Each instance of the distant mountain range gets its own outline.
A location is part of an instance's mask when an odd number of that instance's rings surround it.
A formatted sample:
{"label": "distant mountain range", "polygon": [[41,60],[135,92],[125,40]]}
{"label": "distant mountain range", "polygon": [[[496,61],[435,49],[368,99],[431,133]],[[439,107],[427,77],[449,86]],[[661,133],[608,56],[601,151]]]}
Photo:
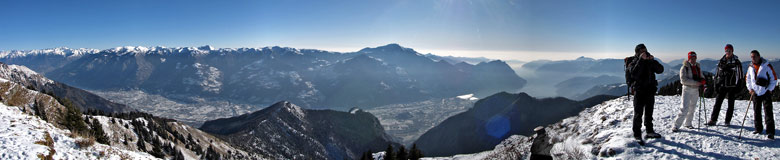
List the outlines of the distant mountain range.
{"label": "distant mountain range", "polygon": [[[574,77],[566,80],[555,85],[556,93],[560,96],[570,98],[576,100],[581,100],[586,98],[590,98],[590,96],[580,97],[580,95],[594,93],[599,93],[597,92],[588,92],[588,90],[600,85],[614,84],[616,83],[625,82],[623,77],[614,76],[602,75],[595,77]],[[598,94],[591,94],[592,97]]]}
{"label": "distant mountain range", "polygon": [[256,48],[216,49],[210,46],[169,48],[165,47],[121,47],[105,50],[60,48],[41,50],[0,52],[0,61],[11,64],[25,65],[55,80],[85,89],[106,91],[117,90],[141,90],[147,93],[162,95],[168,97],[194,97],[213,98],[238,103],[265,105],[284,100],[298,104],[305,108],[325,108],[345,110],[354,107],[374,107],[383,105],[421,101],[431,98],[444,98],[473,93],[479,96],[485,96],[502,91],[517,91],[525,85],[526,81],[520,77],[503,61],[481,62],[473,65],[465,62],[453,64],[441,59],[436,61],[409,48],[394,44],[372,48],[366,48],[356,52],[342,53],[317,50],[276,47]]}
{"label": "distant mountain range", "polygon": [[[105,135],[105,145],[115,148],[121,148],[120,152],[145,152],[157,158],[170,159],[308,159],[357,159],[365,152],[382,150],[389,145],[398,146],[385,131],[377,118],[370,113],[357,109],[347,112],[328,110],[312,110],[304,109],[286,101],[279,102],[262,110],[234,117],[207,121],[201,130],[171,119],[158,117],[142,112],[120,112],[121,110],[111,110],[95,107],[112,103],[88,92],[75,88],[67,88],[65,95],[80,95],[71,97],[70,102],[84,102],[84,114],[67,112],[61,96],[54,92],[45,92],[37,89],[50,89],[47,85],[60,83],[49,79],[23,66],[0,64],[0,102],[6,105],[18,107],[25,115],[35,115],[37,119],[47,120],[49,126],[65,129],[72,125],[67,122],[71,113],[86,120],[91,134]],[[56,130],[55,136],[65,137],[63,131]],[[93,132],[96,125],[103,129],[99,132]],[[69,149],[74,144],[60,144]],[[75,134],[71,138],[86,139]],[[10,141],[5,144],[14,144],[23,142]],[[99,100],[88,100],[96,96]],[[33,132],[44,132],[37,128]],[[43,87],[35,88],[36,83]],[[16,131],[15,125],[9,125]],[[79,123],[84,120],[74,120]]]}
{"label": "distant mountain range", "polygon": [[[582,56],[573,60],[558,60],[554,61],[548,60],[538,60],[525,63],[519,67],[513,67],[520,76],[528,80],[528,84],[522,91],[538,97],[564,97],[579,100],[606,93],[599,93],[585,92],[595,88],[599,86],[625,82],[624,63],[624,59],[595,59]],[[658,60],[665,67],[665,71],[657,76],[659,80],[675,76],[680,69],[673,66],[681,63],[681,60],[675,60],[673,64],[668,64]]]}

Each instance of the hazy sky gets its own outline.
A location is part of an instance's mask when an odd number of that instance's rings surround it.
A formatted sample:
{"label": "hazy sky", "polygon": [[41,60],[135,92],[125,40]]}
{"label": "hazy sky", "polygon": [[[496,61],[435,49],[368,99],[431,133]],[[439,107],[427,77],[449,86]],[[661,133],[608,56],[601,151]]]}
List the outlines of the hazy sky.
{"label": "hazy sky", "polygon": [[0,2],[0,50],[23,50],[59,47],[104,49],[120,46],[164,46],[173,47],[211,45],[220,48],[282,46],[298,48],[310,48],[337,51],[355,51],[365,47],[372,47],[394,43],[425,53],[460,56],[526,60],[543,59],[572,59],[582,56],[601,58],[620,58],[631,55],[636,44],[645,43],[651,53],[664,60],[682,59],[689,50],[696,50],[701,58],[720,58],[726,43],[734,44],[737,55],[746,58],[749,50],[758,49],[765,57],[780,58],[780,1],[731,1],[709,0],[679,2],[675,1],[559,0],[539,0],[535,1],[517,0],[441,0],[387,0],[323,1],[274,0],[264,1],[219,0],[211,1],[190,0],[174,1],[164,0],[38,1],[26,1],[9,0]]}

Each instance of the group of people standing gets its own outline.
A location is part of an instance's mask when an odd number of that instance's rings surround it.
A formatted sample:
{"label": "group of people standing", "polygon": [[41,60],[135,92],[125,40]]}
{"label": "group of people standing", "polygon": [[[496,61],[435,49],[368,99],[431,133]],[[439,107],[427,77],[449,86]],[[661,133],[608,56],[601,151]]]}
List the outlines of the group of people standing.
{"label": "group of people standing", "polygon": [[[755,134],[762,134],[765,122],[767,138],[774,139],[775,130],[772,101],[772,93],[777,84],[777,78],[774,70],[767,60],[761,57],[760,53],[756,50],[750,51],[751,62],[748,66],[747,73],[743,73],[742,65],[738,57],[734,53],[734,47],[728,43],[725,48],[725,54],[719,61],[716,74],[714,78],[715,90],[717,94],[716,100],[710,120],[705,124],[711,126],[716,124],[724,99],[728,99],[728,106],[726,112],[724,125],[729,126],[734,113],[734,102],[736,95],[740,93],[743,85],[747,87],[753,104]],[[654,76],[663,72],[664,68],[647,50],[644,44],[640,44],[635,47],[635,55],[626,59],[626,79],[631,93],[635,97],[633,102],[634,110],[633,125],[632,129],[634,138],[642,140],[641,126],[644,121],[645,131],[645,138],[658,138],[662,137],[653,128],[652,118],[657,82]],[[677,133],[683,125],[689,128],[693,128],[692,121],[697,102],[707,87],[707,83],[697,59],[696,52],[690,51],[680,70],[680,82],[682,86],[682,106],[681,111],[677,117],[672,131]],[[762,122],[762,107],[766,119]]]}
{"label": "group of people standing", "polygon": [[[726,112],[724,125],[729,126],[733,116],[736,95],[741,93],[743,85],[747,87],[753,104],[755,134],[762,134],[765,122],[767,138],[774,139],[775,129],[772,101],[772,93],[778,82],[775,71],[769,61],[761,57],[760,53],[756,50],[750,51],[750,57],[752,61],[748,66],[747,73],[743,73],[742,63],[734,53],[734,45],[728,44],[724,47],[725,53],[717,65],[717,72],[714,78],[715,90],[717,94],[716,99],[710,119],[705,125],[712,126],[716,124],[724,99],[728,99],[728,106]],[[645,44],[638,44],[635,48],[635,55],[624,59],[626,64],[626,80],[630,94],[634,96],[634,113],[632,130],[634,138],[640,140],[640,144],[644,145],[641,129],[643,123],[645,127],[645,138],[662,138],[653,128],[653,113],[658,82],[655,75],[663,73],[664,68],[647,50]],[[707,81],[697,60],[696,52],[690,51],[680,70],[680,82],[682,86],[682,106],[681,111],[675,120],[672,132],[678,132],[682,126],[693,128],[692,121],[697,102],[707,88]],[[534,129],[536,135],[533,140],[530,159],[552,159],[550,152],[553,144],[542,126]],[[766,119],[762,121],[762,107]]]}

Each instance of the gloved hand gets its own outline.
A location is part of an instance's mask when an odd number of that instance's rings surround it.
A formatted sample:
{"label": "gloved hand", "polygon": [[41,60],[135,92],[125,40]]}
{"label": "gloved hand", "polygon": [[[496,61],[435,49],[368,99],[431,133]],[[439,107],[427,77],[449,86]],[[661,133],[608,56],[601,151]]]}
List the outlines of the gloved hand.
{"label": "gloved hand", "polygon": [[704,96],[703,95],[707,90],[708,89],[706,85],[701,85],[699,89],[699,92],[700,96]]}
{"label": "gloved hand", "polygon": [[705,85],[707,84],[703,85],[703,89],[702,93],[706,93],[708,89],[707,85]]}
{"label": "gloved hand", "polygon": [[700,83],[702,85],[706,85],[706,80],[701,80]]}

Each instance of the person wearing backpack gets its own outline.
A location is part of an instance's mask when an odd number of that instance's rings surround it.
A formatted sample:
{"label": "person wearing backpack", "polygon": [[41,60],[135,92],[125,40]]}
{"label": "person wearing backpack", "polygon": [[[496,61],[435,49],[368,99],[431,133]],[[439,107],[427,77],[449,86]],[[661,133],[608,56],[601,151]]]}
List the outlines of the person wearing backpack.
{"label": "person wearing backpack", "polygon": [[761,117],[761,109],[763,104],[765,115],[766,131],[769,139],[774,139],[775,129],[772,101],[772,93],[777,84],[777,78],[774,70],[771,64],[766,59],[762,58],[757,50],[753,50],[750,55],[751,55],[752,62],[749,66],[746,78],[746,86],[753,98],[754,110],[754,121],[755,129],[754,134],[761,134],[764,128]]}
{"label": "person wearing backpack", "polygon": [[644,44],[638,44],[635,48],[635,56],[627,67],[628,72],[626,74],[627,81],[629,82],[629,87],[635,98],[633,103],[634,107],[634,113],[632,130],[634,137],[642,142],[641,126],[643,122],[646,129],[646,138],[659,138],[662,136],[654,131],[652,121],[655,98],[654,99],[657,89],[657,81],[655,75],[663,72],[664,68],[647,50]]}
{"label": "person wearing backpack", "polygon": [[680,82],[682,85],[682,106],[680,114],[677,117],[672,132],[677,132],[683,123],[684,120],[686,128],[692,128],[692,121],[694,113],[696,108],[696,104],[699,99],[699,89],[705,85],[706,81],[700,67],[699,63],[696,62],[697,57],[696,52],[692,51],[688,53],[688,59],[683,62],[683,65],[680,70]]}
{"label": "person wearing backpack", "polygon": [[741,91],[740,83],[745,81],[742,80],[744,74],[741,62],[737,56],[733,54],[733,47],[731,44],[727,44],[725,48],[725,55],[719,60],[717,71],[715,78],[715,90],[717,94],[710,120],[705,125],[711,126],[715,125],[717,121],[724,98],[728,98],[728,105],[726,110],[725,121],[724,125],[729,126],[733,115],[734,109],[735,96]]}
{"label": "person wearing backpack", "polygon": [[552,160],[553,158],[550,153],[552,148],[554,144],[551,140],[551,139],[546,132],[544,127],[543,126],[539,126],[534,129],[535,135],[533,138],[533,141],[530,150],[531,154],[530,156],[530,160]]}

